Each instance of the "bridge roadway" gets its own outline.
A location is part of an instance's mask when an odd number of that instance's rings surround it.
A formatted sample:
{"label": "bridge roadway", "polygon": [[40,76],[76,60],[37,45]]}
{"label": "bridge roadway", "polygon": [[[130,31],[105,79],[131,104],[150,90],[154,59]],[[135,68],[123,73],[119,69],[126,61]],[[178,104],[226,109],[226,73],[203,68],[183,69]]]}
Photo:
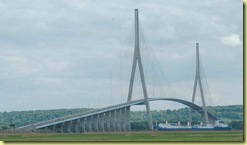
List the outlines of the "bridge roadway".
{"label": "bridge roadway", "polygon": [[[14,130],[17,132],[53,132],[68,133],[91,132],[112,132],[131,131],[130,120],[130,106],[135,105],[144,105],[145,101],[144,99],[139,99],[141,100],[137,100],[124,103],[103,108],[84,112],[66,116],[57,118],[50,120],[36,123],[24,126],[19,127]],[[177,102],[188,106],[203,115],[203,108],[197,105],[187,101],[179,99],[169,98],[149,98],[149,101],[156,101],[161,100]],[[209,112],[208,112],[209,118],[212,122],[218,118]]]}

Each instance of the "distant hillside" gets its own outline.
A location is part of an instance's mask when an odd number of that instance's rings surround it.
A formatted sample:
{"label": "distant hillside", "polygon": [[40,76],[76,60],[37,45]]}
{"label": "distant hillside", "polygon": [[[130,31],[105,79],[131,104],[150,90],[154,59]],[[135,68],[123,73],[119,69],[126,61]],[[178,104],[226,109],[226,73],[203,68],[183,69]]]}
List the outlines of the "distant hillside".
{"label": "distant hillside", "polygon": [[0,130],[1,128],[3,129],[7,128],[11,124],[15,124],[16,126],[16,127],[25,125],[42,121],[53,119],[55,118],[73,114],[81,112],[86,112],[84,111],[93,110],[90,108],[78,108],[74,109],[60,109],[44,110],[20,111],[4,112],[0,112]]}
{"label": "distant hillside", "polygon": [[[92,110],[91,108],[78,108],[76,109],[64,109],[46,110],[24,111],[1,112],[0,113],[0,129],[4,129],[8,128],[10,124],[15,124],[17,127],[29,124],[47,120],[76,113]],[[241,105],[231,105],[229,106],[209,106],[208,109],[211,113],[215,114],[216,116],[224,121],[229,123],[235,121],[242,121],[243,119],[243,106]],[[184,108],[176,110],[171,110],[151,111],[154,123],[155,122],[162,122],[166,121],[173,122],[182,121],[180,122],[185,123],[187,122],[189,118],[188,113],[189,115],[189,108]],[[137,122],[141,123],[146,121],[146,112],[144,111],[132,111],[131,114],[131,122]],[[195,122],[199,122],[200,120],[200,116],[198,113],[194,113],[193,116],[193,121]]]}
{"label": "distant hillside", "polygon": [[[235,121],[242,121],[243,119],[243,105],[230,105],[228,106],[211,106],[207,107],[208,111],[215,115],[218,118],[226,122]],[[187,106],[186,108],[183,108],[175,110],[171,110],[151,111],[152,117],[154,122],[163,122],[167,121],[171,122],[175,122],[179,121],[186,122],[189,120],[189,116],[190,110]],[[146,120],[146,112],[144,111],[134,111],[136,112],[131,112],[131,121],[136,122],[141,122],[144,120]],[[197,122],[199,122],[201,117],[199,113],[194,113],[192,116],[192,121]]]}

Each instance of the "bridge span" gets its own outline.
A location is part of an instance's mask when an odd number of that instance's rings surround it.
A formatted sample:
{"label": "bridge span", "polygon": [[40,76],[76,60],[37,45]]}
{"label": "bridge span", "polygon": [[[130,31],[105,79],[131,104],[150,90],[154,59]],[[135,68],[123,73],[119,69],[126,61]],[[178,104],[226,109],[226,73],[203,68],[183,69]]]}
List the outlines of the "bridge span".
{"label": "bridge span", "polygon": [[[200,70],[199,43],[196,43],[196,73],[195,77],[193,93],[192,98],[192,103],[184,100],[172,98],[149,98],[148,96],[143,68],[140,49],[139,40],[139,22],[138,9],[135,9],[135,37],[134,54],[131,72],[129,87],[128,98],[126,103],[124,103],[107,107],[90,111],[75,114],[37,123],[24,126],[16,128],[16,131],[25,132],[58,132],[65,133],[88,132],[110,132],[131,131],[130,120],[130,107],[133,105],[144,105],[146,106],[148,125],[150,130],[154,129],[150,110],[149,101],[156,101],[160,100],[177,102],[185,105],[191,108],[201,114],[203,118],[203,125],[207,125],[210,121],[213,122],[218,118],[207,111],[204,96],[203,89],[201,81]],[[142,87],[144,98],[139,100],[131,101],[132,97],[133,87],[136,69],[138,64],[139,69]],[[194,104],[197,83],[199,84],[203,106],[203,107]]]}
{"label": "bridge span", "polygon": [[[141,100],[132,101],[99,109],[84,112],[66,116],[57,118],[50,120],[36,123],[16,128],[15,132],[49,132],[66,133],[70,133],[93,132],[118,132],[131,131],[130,120],[130,107],[133,105],[145,105],[145,99],[139,99]],[[202,115],[204,114],[203,108],[193,103],[184,100],[171,98],[149,98],[149,102],[152,101],[160,101],[160,100],[177,102],[185,105],[191,108],[196,111]],[[207,112],[209,118],[212,122],[218,118],[209,112]]]}

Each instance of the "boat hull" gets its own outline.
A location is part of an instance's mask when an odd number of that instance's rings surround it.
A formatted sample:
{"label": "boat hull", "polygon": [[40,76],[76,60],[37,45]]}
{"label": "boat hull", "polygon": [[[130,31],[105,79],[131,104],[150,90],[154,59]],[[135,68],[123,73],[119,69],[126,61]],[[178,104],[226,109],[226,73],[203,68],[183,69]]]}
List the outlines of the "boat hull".
{"label": "boat hull", "polygon": [[207,128],[199,127],[195,127],[191,126],[193,127],[182,128],[178,127],[178,128],[173,127],[171,128],[167,127],[165,128],[159,127],[155,127],[154,126],[155,130],[159,130],[163,131],[161,130],[168,131],[215,131],[219,130],[217,131],[226,130],[232,130],[232,128],[230,126],[226,127],[217,127]]}

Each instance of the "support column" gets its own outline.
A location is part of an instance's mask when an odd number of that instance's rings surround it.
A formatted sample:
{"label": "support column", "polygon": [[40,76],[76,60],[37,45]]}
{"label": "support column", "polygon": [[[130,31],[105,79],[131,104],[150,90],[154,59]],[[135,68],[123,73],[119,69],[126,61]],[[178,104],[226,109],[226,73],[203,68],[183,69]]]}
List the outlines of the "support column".
{"label": "support column", "polygon": [[105,118],[104,116],[105,123],[105,127],[107,132],[111,132],[112,131],[111,124],[112,120],[111,115],[111,111],[109,111],[105,113]]}
{"label": "support column", "polygon": [[98,132],[98,114],[92,116],[93,120],[93,122],[92,120],[93,124],[92,127],[93,125],[93,130],[91,131]]}
{"label": "support column", "polygon": [[111,113],[111,117],[110,115],[111,119],[111,131],[115,132],[116,130],[116,110],[112,110]]}
{"label": "support column", "polygon": [[45,128],[45,133],[47,133],[48,132],[48,128],[46,126]]}
{"label": "support column", "polygon": [[69,121],[68,123],[67,132],[70,133],[72,132],[72,121]]}
{"label": "support column", "polygon": [[86,132],[85,126],[86,122],[86,118],[85,117],[81,119],[82,124],[81,128],[82,126],[81,130],[82,128],[82,132]]}
{"label": "support column", "polygon": [[117,109],[116,112],[116,127],[117,129],[115,130],[121,132],[121,109]]}
{"label": "support column", "polygon": [[131,131],[130,118],[130,107],[126,107],[126,131]]}
{"label": "support column", "polygon": [[78,121],[78,127],[77,132],[80,133],[82,132],[82,119],[80,118],[76,121]]}
{"label": "support column", "polygon": [[58,123],[57,131],[58,133],[62,133],[62,124],[64,123],[60,123],[59,125]]}
{"label": "support column", "polygon": [[62,133],[66,132],[64,130],[64,121],[61,125],[61,133]]}
{"label": "support column", "polygon": [[99,113],[99,132],[105,132],[104,126],[105,122],[104,117],[105,113],[101,113],[100,115]]}
{"label": "support column", "polygon": [[89,127],[88,123],[89,125],[89,121],[88,117],[85,117],[84,122],[85,127],[85,131],[83,132],[89,132]]}
{"label": "support column", "polygon": [[126,108],[122,108],[121,111],[121,130],[125,132],[126,130]]}
{"label": "support column", "polygon": [[71,133],[75,133],[76,131],[76,122],[78,121],[74,120],[71,120],[71,130],[70,128],[71,132]]}
{"label": "support column", "polygon": [[75,132],[78,133],[80,132],[79,128],[80,124],[80,119],[76,119],[78,120],[74,123],[76,123],[75,126]]}
{"label": "support column", "polygon": [[87,118],[89,119],[88,122],[88,132],[92,132],[92,126],[93,122],[92,124],[93,116],[91,116]]}
{"label": "support column", "polygon": [[69,122],[64,122],[64,133],[68,133],[68,126]]}
{"label": "support column", "polygon": [[57,125],[55,125],[57,124],[53,125],[52,131],[53,131],[54,133],[58,131],[56,129]]}

